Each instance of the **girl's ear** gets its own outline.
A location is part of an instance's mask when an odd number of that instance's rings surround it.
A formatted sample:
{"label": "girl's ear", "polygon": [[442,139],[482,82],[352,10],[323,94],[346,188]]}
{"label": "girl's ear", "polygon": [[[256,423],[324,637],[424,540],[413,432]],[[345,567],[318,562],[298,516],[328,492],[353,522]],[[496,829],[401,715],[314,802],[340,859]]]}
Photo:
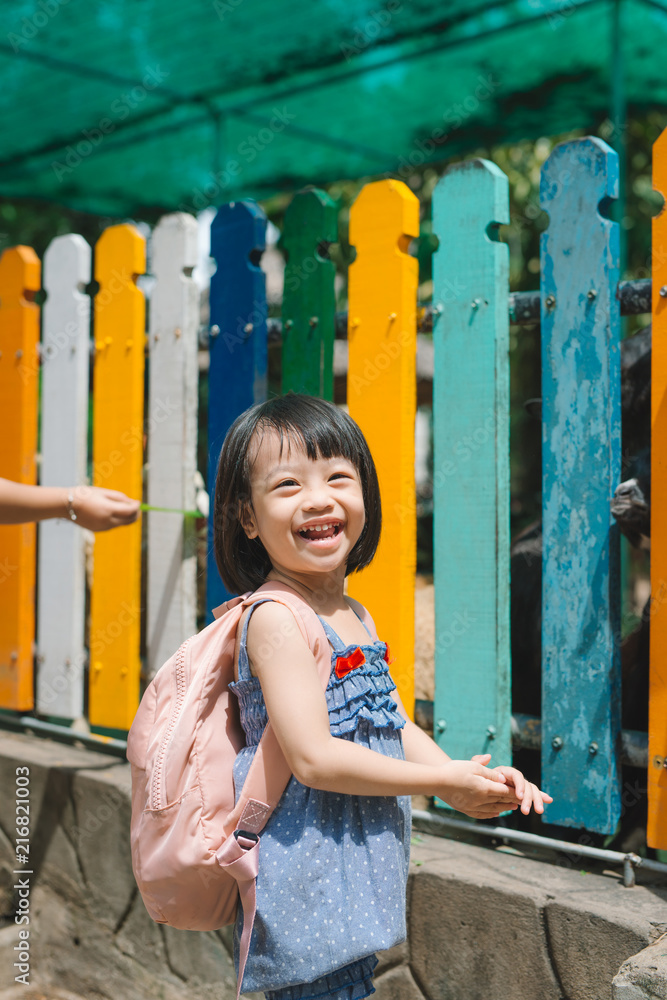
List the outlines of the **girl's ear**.
{"label": "girl's ear", "polygon": [[253,512],[251,507],[247,501],[240,501],[239,520],[244,531],[248,538],[251,539],[257,536],[258,534]]}

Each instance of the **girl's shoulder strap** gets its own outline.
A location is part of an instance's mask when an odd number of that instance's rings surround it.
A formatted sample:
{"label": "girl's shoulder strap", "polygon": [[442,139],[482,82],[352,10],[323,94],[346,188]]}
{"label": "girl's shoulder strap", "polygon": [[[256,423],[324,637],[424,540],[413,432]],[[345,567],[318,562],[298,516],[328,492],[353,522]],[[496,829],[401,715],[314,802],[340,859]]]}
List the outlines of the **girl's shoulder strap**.
{"label": "girl's shoulder strap", "polygon": [[366,608],[357,600],[345,595],[346,601],[350,604],[352,608],[361,619],[368,629],[373,639],[378,640],[377,631],[372,617]]}

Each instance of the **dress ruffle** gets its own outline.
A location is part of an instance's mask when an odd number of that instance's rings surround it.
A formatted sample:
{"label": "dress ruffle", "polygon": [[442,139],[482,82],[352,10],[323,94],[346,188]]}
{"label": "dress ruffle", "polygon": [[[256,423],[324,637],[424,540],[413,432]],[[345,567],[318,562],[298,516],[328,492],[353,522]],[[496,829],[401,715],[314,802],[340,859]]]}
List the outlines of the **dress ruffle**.
{"label": "dress ruffle", "polygon": [[[365,662],[352,670],[340,679],[333,668],[338,657],[347,654],[357,647],[355,643],[332,653],[332,670],[326,694],[331,734],[337,736],[346,735],[356,730],[361,720],[372,723],[376,729],[388,728],[398,730],[405,726],[405,721],[399,712],[396,703],[389,695],[397,688],[389,674],[384,655],[387,645],[379,640],[372,644],[365,644],[360,647],[365,655]],[[247,746],[253,746],[259,743],[268,718],[259,680],[252,675],[249,679],[230,683],[229,687],[238,699],[242,725],[247,735]]]}
{"label": "dress ruffle", "polygon": [[[384,655],[387,645],[379,640],[374,644],[360,646],[366,657],[365,662],[339,679],[333,670],[327,690],[327,700],[332,735],[343,735],[354,731],[362,718],[369,721],[377,728],[403,729],[405,722],[390,694],[396,687],[389,674]],[[332,659],[334,664],[337,657],[348,653],[357,647],[353,644],[333,654]]]}
{"label": "dress ruffle", "polygon": [[330,1000],[362,1000],[376,992],[372,982],[372,974],[378,962],[377,956],[372,954],[311,982],[266,992],[266,1000],[321,1000],[324,996]]}

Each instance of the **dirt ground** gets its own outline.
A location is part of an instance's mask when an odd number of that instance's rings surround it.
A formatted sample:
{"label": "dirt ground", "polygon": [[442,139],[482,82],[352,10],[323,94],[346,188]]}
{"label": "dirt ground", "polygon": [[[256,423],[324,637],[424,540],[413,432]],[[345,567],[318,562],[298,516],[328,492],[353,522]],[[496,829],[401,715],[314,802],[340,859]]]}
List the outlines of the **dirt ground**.
{"label": "dirt ground", "polygon": [[[415,594],[415,699],[434,700],[434,656],[435,636],[434,613],[434,589],[432,576],[416,576]],[[650,580],[647,575],[636,572],[632,580],[632,599],[630,611],[636,616],[640,616],[650,596]]]}
{"label": "dirt ground", "polygon": [[434,616],[434,589],[432,577],[417,576],[415,591],[415,698],[433,700],[434,694],[434,653],[435,639]]}

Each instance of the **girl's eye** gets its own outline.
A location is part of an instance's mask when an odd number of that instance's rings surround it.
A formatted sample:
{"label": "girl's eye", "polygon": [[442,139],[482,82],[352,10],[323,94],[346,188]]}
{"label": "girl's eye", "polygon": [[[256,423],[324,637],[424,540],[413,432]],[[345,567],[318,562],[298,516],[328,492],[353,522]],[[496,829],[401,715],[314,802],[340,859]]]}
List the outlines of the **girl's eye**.
{"label": "girl's eye", "polygon": [[277,485],[276,489],[283,486],[296,485],[296,481],[291,479],[286,480],[282,481]]}
{"label": "girl's eye", "polygon": [[338,472],[333,474],[328,478],[332,479],[340,476],[346,478],[350,478],[346,473]]}

